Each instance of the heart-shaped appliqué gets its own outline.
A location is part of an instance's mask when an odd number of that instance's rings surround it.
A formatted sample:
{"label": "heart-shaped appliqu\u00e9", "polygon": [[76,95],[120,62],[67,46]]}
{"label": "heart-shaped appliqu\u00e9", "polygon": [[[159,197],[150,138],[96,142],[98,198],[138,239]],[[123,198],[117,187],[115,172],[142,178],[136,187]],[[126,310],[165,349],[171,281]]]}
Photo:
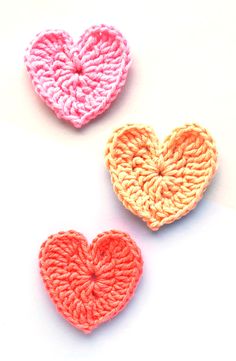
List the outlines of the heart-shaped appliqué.
{"label": "heart-shaped appliqu\u00e9", "polygon": [[171,223],[185,215],[197,205],[214,174],[216,169],[217,154],[215,144],[207,130],[196,124],[188,124],[174,130],[170,136],[161,144],[159,142],[152,128],[147,126],[134,124],[125,126],[116,130],[112,135],[108,142],[105,155],[107,168],[109,169],[114,189],[120,201],[133,213],[145,221],[150,228],[155,231],[165,224]]}
{"label": "heart-shaped appliqu\u00e9", "polygon": [[41,98],[55,113],[57,117],[71,123],[77,128],[79,128],[105,111],[116,97],[125,83],[130,62],[130,53],[127,43],[122,34],[112,27],[104,25],[93,26],[84,33],[75,45],[70,35],[63,31],[48,31],[38,34],[36,38],[31,44],[26,53],[25,60],[26,66],[29,73],[36,92]]}
{"label": "heart-shaped appliqu\u00e9", "polygon": [[40,252],[40,272],[47,290],[51,298],[58,310],[64,317],[68,321],[77,328],[87,333],[91,331],[102,323],[108,321],[120,312],[126,305],[133,295],[141,276],[143,263],[140,250],[128,234],[117,231],[111,231],[100,234],[95,238],[91,245],[89,245],[83,235],[74,231],[70,231],[59,233],[51,236],[42,244]]}

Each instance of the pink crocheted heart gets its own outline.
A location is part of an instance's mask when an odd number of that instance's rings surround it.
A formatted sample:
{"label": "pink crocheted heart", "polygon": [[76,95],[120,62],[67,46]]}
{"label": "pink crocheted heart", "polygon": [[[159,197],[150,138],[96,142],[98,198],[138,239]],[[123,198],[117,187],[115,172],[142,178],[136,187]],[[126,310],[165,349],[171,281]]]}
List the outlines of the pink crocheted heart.
{"label": "pink crocheted heart", "polygon": [[79,128],[105,111],[116,97],[120,91],[125,82],[130,62],[130,55],[126,40],[123,38],[122,34],[112,27],[102,25],[91,27],[82,35],[77,44],[74,44],[70,35],[63,31],[48,31],[39,34],[27,50],[25,58],[26,66],[32,80],[33,85],[37,93],[46,104],[56,113],[57,117],[71,123],[77,128]]}

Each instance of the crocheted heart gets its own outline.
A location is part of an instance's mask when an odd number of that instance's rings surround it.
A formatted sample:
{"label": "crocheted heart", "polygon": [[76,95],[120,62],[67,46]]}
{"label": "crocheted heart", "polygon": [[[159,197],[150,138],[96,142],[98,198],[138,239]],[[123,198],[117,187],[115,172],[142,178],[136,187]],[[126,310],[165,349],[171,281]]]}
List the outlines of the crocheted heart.
{"label": "crocheted heart", "polygon": [[83,235],[74,231],[63,232],[50,236],[46,242],[41,246],[40,255],[40,269],[43,280],[51,298],[60,313],[73,325],[87,334],[102,323],[111,319],[123,309],[133,295],[142,273],[142,265],[143,263],[140,250],[132,239],[127,234],[117,231],[109,231],[98,235],[90,246]]}
{"label": "crocheted heart", "polygon": [[123,205],[136,215],[143,219],[152,230],[157,230],[162,226],[178,219],[185,215],[194,208],[202,196],[204,191],[215,173],[217,156],[214,141],[207,131],[199,125],[189,124],[174,130],[161,145],[151,127],[143,125],[128,125],[116,130],[108,141],[105,157],[107,167],[110,172],[114,190]]}
{"label": "crocheted heart", "polygon": [[32,80],[33,85],[37,93],[56,114],[58,118],[63,119],[71,123],[77,128],[79,128],[105,111],[116,97],[120,91],[125,82],[130,62],[130,55],[126,40],[123,38],[122,34],[112,27],[102,25],[91,27],[82,35],[77,44],[74,44],[70,35],[63,31],[48,31],[38,34],[36,38],[31,44],[27,51],[25,58],[26,66]]}

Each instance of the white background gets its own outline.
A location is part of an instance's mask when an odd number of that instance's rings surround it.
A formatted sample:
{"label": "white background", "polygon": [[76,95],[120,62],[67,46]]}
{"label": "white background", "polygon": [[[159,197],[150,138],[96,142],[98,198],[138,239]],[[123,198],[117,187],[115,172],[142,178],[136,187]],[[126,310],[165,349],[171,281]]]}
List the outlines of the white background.
{"label": "white background", "polygon": [[[235,165],[236,135],[236,0],[195,0],[95,1],[16,0],[2,2],[0,16],[0,42],[1,46],[0,67],[0,100],[1,104],[0,131],[1,174],[0,181],[1,242],[0,269],[1,280],[0,305],[1,360],[114,361],[120,360],[201,361],[236,361],[236,247],[235,243],[236,205],[236,169]],[[113,129],[128,122],[139,122],[152,125],[162,140],[172,129],[187,122],[197,122],[208,128],[216,140],[220,157],[218,173],[202,201],[194,211],[181,220],[154,233],[141,221],[124,208],[113,193],[108,173],[105,168],[103,155],[106,142]],[[97,233],[114,228],[128,232],[141,248],[145,264],[143,277],[135,296],[125,310],[114,319],[87,336],[71,326],[56,312],[43,287],[38,270],[38,254],[41,243],[51,234],[63,230],[74,229],[83,233],[91,242]],[[133,62],[125,88],[119,98],[105,114],[79,131],[58,120],[33,92],[23,61],[25,48],[39,31],[58,28],[66,30],[77,40],[86,28],[101,23],[115,26],[126,36],[131,49]]]}

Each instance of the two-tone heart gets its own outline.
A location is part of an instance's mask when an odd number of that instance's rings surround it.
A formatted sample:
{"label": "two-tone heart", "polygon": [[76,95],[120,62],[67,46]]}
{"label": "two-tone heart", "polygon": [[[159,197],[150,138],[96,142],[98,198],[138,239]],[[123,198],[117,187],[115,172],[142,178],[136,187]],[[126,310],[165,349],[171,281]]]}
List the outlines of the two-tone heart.
{"label": "two-tone heart", "polygon": [[123,37],[121,33],[112,27],[104,25],[90,27],[75,44],[68,33],[59,30],[40,33],[30,45],[25,56],[25,63],[36,92],[41,98],[55,113],[57,117],[66,121],[79,128],[105,111],[117,96],[126,80],[128,70],[130,63],[130,52],[126,41]]}
{"label": "two-tone heart", "polygon": [[100,234],[95,238],[91,245],[89,245],[83,235],[74,231],[63,232],[50,236],[47,241],[42,244],[39,257],[41,276],[51,298],[58,310],[64,318],[77,328],[87,333],[91,331],[102,323],[108,321],[120,312],[126,305],[133,295],[141,276],[143,263],[141,253],[134,241],[127,234],[117,231],[111,231]]}
{"label": "two-tone heart", "polygon": [[152,230],[157,230],[162,226],[178,219],[185,215],[197,205],[215,172],[217,155],[215,144],[207,130],[196,124],[189,124],[174,130],[170,136],[161,144],[158,140],[152,128],[147,126],[134,124],[125,126],[116,130],[112,135],[108,142],[105,155],[107,168],[110,172],[114,190],[123,205],[136,215],[145,221]]}

